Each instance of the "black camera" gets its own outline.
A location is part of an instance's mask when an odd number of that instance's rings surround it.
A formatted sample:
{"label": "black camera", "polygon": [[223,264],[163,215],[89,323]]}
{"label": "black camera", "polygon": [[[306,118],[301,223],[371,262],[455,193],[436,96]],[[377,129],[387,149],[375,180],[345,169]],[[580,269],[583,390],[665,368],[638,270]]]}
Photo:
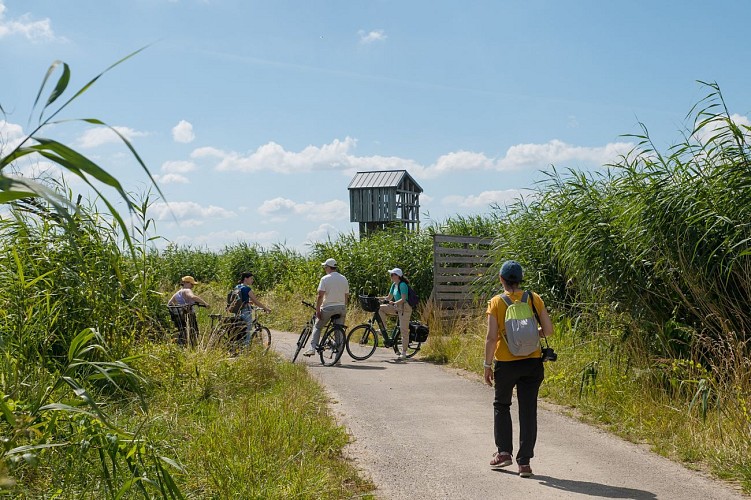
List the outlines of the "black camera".
{"label": "black camera", "polygon": [[550,347],[546,347],[541,349],[542,355],[542,361],[544,362],[548,361],[553,362],[557,361],[557,353],[555,353],[554,349]]}

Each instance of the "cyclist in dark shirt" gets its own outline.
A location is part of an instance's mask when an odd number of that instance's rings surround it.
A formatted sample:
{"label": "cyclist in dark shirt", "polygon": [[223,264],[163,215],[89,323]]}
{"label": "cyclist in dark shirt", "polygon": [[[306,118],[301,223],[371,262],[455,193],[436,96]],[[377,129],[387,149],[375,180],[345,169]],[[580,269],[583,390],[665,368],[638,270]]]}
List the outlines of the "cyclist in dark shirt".
{"label": "cyclist in dark shirt", "polygon": [[244,342],[247,346],[250,342],[253,320],[251,303],[268,312],[272,310],[260,302],[253,292],[251,286],[254,281],[254,277],[252,273],[248,272],[243,272],[238,283],[235,288],[239,290],[239,294],[241,299],[242,305],[237,315],[245,321],[246,325],[246,333]]}

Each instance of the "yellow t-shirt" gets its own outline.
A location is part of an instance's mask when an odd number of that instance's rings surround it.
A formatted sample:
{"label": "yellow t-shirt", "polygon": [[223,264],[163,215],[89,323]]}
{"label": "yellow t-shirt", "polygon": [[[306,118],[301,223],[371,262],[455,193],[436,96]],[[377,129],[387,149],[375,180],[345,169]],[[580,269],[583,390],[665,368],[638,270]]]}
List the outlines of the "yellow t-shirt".
{"label": "yellow t-shirt", "polygon": [[[498,337],[494,357],[495,361],[512,361],[530,358],[541,358],[541,351],[539,347],[532,353],[526,356],[515,356],[510,353],[505,335],[505,317],[507,305],[501,297],[501,295],[495,295],[488,303],[487,314],[495,316],[498,326]],[[545,306],[543,301],[539,295],[531,291],[533,305],[538,314],[543,310]],[[504,292],[514,302],[520,302],[524,291],[510,293]]]}

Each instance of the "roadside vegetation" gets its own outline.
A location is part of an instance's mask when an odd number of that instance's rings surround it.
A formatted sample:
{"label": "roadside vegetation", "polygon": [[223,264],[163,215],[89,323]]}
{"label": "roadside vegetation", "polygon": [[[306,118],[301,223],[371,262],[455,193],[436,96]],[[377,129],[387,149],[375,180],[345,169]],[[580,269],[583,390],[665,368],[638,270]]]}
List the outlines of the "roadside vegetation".
{"label": "roadside vegetation", "polygon": [[[302,368],[253,351],[231,359],[224,348],[187,350],[175,348],[165,304],[172,282],[160,266],[166,262],[178,263],[181,251],[158,253],[153,250],[153,221],[148,218],[149,194],[137,198],[126,192],[117,180],[92,161],[66,146],[41,134],[53,125],[65,125],[65,119],[52,119],[103,75],[98,75],[55,110],[48,109],[65,93],[71,75],[68,66],[57,62],[49,69],[36,101],[41,104],[38,126],[17,144],[0,144],[0,334],[0,496],[18,498],[348,498],[368,492],[373,486],[362,480],[341,452],[349,437],[328,412],[327,397]],[[99,195],[93,202],[76,196],[61,177],[30,178],[18,172],[40,160],[40,156],[87,183]],[[101,189],[114,189],[125,203],[129,218],[119,214]],[[191,260],[212,269],[210,253],[191,251]],[[121,137],[137,165],[148,171],[127,140]],[[48,94],[44,95],[47,82],[57,70],[60,75]],[[229,256],[245,259],[244,246]],[[84,123],[105,126],[100,120],[85,119]],[[246,269],[240,260],[223,262]]]}
{"label": "roadside vegetation", "polygon": [[[528,201],[520,201],[504,210],[497,236],[496,263],[514,257],[527,268],[526,286],[539,292],[558,317],[553,343],[559,354],[557,363],[548,363],[543,392],[550,400],[576,408],[584,418],[601,424],[636,442],[649,443],[655,451],[700,468],[710,468],[717,476],[739,482],[747,492],[751,490],[751,357],[749,350],[751,291],[751,208],[750,127],[734,122],[716,85],[706,84],[711,93],[691,111],[684,141],[665,151],[656,151],[645,129],[636,148],[603,173],[553,172]],[[423,353],[430,359],[454,364],[480,372],[484,318],[481,313],[460,324],[444,328],[445,337],[433,337]],[[479,296],[489,295],[492,282],[478,283]]]}
{"label": "roadside vegetation", "polygon": [[[424,303],[417,311],[432,327],[422,357],[480,373],[485,331],[484,301],[499,289],[492,276],[476,283],[478,309],[452,323],[441,322],[427,301],[432,287],[432,234],[493,236],[495,266],[509,258],[519,259],[527,271],[526,286],[540,293],[555,316],[557,363],[549,363],[542,395],[634,441],[649,443],[656,451],[737,482],[751,492],[751,357],[748,349],[751,297],[751,161],[748,128],[733,121],[716,86],[708,83],[709,95],[693,109],[683,143],[658,152],[644,129],[635,149],[601,174],[553,171],[533,196],[484,215],[431,222],[419,232],[383,231],[362,240],[352,233],[312,245],[306,253],[284,247],[236,243],[218,251],[172,245],[159,252],[153,248],[155,230],[148,214],[152,195],[129,195],[111,175],[74,151],[39,134],[63,108],[97,80],[98,76],[55,111],[44,112],[65,92],[70,76],[67,66],[55,64],[46,79],[59,67],[62,73],[44,103],[38,126],[22,144],[0,150],[0,200],[5,206],[0,231],[0,494],[23,498],[62,496],[89,498],[161,497],[166,498],[349,498],[372,490],[342,454],[349,437],[328,412],[326,396],[300,366],[293,366],[278,357],[251,352],[231,358],[223,348],[178,349],[172,342],[172,326],[164,304],[184,274],[201,282],[196,292],[213,305],[198,315],[201,332],[209,332],[208,313],[222,311],[226,294],[240,272],[252,269],[256,276],[256,292],[275,310],[263,322],[282,330],[297,331],[308,316],[299,301],[313,299],[324,259],[336,257],[355,294],[386,294],[389,267],[402,267]],[[127,203],[129,225],[104,196],[91,202],[74,196],[64,181],[28,179],[10,174],[22,158],[41,155],[92,185],[112,189]],[[369,317],[354,305],[348,323],[355,324]],[[138,167],[149,171],[124,137]]]}

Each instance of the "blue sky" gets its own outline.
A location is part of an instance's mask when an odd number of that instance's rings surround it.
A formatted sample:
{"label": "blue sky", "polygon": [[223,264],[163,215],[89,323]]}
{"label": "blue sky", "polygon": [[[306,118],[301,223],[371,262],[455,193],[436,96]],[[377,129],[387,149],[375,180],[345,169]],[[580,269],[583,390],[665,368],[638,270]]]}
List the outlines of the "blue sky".
{"label": "blue sky", "polygon": [[[0,0],[0,103],[8,113],[0,122],[0,147],[8,147],[29,128],[29,112],[44,73],[54,59],[65,61],[72,67],[72,88],[77,88],[122,56],[151,43],[146,50],[109,73],[63,114],[67,118],[97,117],[126,134],[157,178],[167,200],[156,200],[151,210],[159,234],[176,243],[218,248],[241,240],[266,246],[277,242],[305,251],[308,242],[357,229],[349,220],[347,185],[357,170],[407,169],[424,189],[421,201],[422,222],[488,212],[492,203],[504,203],[528,189],[552,167],[597,170],[631,148],[632,140],[623,134],[638,133],[642,121],[660,148],[678,142],[690,107],[709,92],[695,81],[718,81],[731,111],[744,124],[751,110],[747,33],[751,2],[737,1],[489,1],[344,1],[136,0],[122,1]],[[45,134],[70,143],[118,176],[131,192],[143,192],[149,185],[124,147],[107,130],[74,124],[56,126]],[[49,170],[44,163],[17,165],[21,172]]]}

